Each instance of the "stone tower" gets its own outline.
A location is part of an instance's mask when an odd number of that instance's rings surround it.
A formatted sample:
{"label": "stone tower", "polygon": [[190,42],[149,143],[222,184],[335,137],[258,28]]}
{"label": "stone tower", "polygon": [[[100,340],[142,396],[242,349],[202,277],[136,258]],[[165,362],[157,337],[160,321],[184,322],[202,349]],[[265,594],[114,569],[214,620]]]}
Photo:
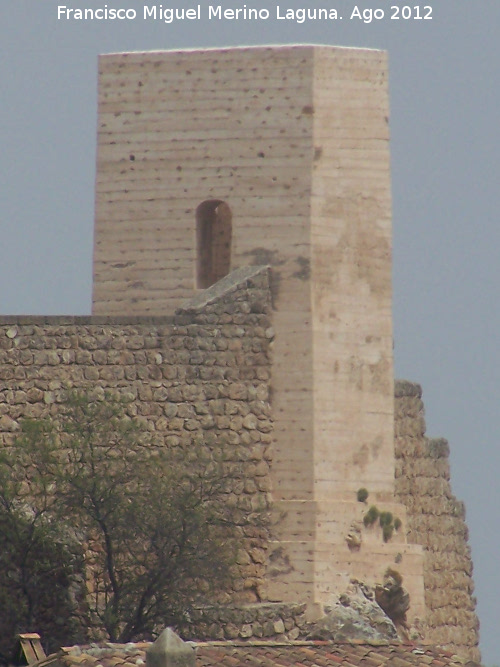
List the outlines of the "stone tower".
{"label": "stone tower", "polygon": [[[273,399],[275,450],[272,470],[274,503],[278,522],[267,595],[269,600],[326,603],[346,586],[351,576],[377,582],[395,560],[412,597],[412,617],[424,614],[421,547],[406,544],[403,529],[385,543],[380,529],[364,529],[361,520],[367,508],[355,498],[360,487],[370,490],[369,502],[405,520],[405,508],[394,500],[394,403],[391,298],[391,204],[386,53],[372,50],[311,46],[290,46],[115,54],[100,57],[100,70],[93,311],[95,315],[159,315],[172,313],[182,302],[233,270],[252,263],[272,266],[275,334],[273,373]],[[361,536],[361,547],[345,539],[353,531]]]}

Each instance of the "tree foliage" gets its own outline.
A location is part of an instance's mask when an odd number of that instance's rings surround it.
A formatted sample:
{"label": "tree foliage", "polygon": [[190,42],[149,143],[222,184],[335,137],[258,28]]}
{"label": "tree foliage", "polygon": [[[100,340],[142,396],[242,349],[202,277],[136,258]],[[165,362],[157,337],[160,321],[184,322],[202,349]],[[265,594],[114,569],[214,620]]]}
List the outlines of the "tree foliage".
{"label": "tree foliage", "polygon": [[[11,657],[14,637],[19,632],[37,630],[47,637],[46,649],[54,649],[70,637],[76,640],[84,639],[83,627],[77,627],[75,613],[80,605],[83,592],[81,572],[83,560],[80,544],[54,522],[54,510],[58,502],[45,466],[50,459],[54,443],[45,423],[26,423],[23,435],[12,448],[0,450],[0,610],[0,662],[8,664]],[[34,450],[37,441],[41,445]]]}
{"label": "tree foliage", "polygon": [[[122,404],[110,398],[96,400],[85,394],[71,394],[62,408],[56,421],[40,420],[24,422],[22,435],[11,449],[3,452],[0,461],[0,501],[5,521],[11,521],[7,530],[1,523],[2,549],[10,541],[12,549],[11,561],[23,558],[23,551],[29,551],[34,559],[26,568],[28,578],[36,581],[41,565],[39,539],[51,545],[50,562],[63,573],[67,567],[68,549],[57,552],[57,545],[81,544],[84,552],[88,610],[91,626],[104,631],[110,640],[122,642],[154,636],[156,628],[169,624],[182,625],[190,608],[230,585],[238,539],[244,517],[229,500],[232,478],[226,474],[228,465],[223,455],[191,442],[189,449],[152,446],[147,432],[141,431],[133,420],[127,417]],[[19,585],[28,607],[25,630],[37,616],[27,586]],[[27,533],[16,542],[11,538],[25,526]]]}

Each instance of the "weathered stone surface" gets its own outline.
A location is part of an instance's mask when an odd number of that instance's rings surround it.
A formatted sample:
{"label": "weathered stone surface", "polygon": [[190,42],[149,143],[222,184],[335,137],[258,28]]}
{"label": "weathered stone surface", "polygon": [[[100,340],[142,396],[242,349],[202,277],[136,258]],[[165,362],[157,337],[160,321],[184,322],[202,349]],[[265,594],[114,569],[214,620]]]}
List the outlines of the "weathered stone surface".
{"label": "weathered stone surface", "polygon": [[[172,448],[201,437],[209,448],[229,447],[229,461],[244,463],[247,477],[234,481],[233,499],[245,513],[269,504],[272,486],[273,416],[268,398],[271,378],[270,317],[265,313],[245,313],[239,297],[251,302],[256,289],[262,303],[270,303],[270,294],[264,290],[268,274],[267,269],[252,276],[258,287],[240,284],[226,297],[195,313],[178,312],[175,320],[156,319],[69,318],[0,319],[0,338],[3,342],[0,371],[6,389],[0,392],[0,439],[8,445],[23,417],[37,417],[57,414],[66,388],[93,388],[95,392],[114,391],[126,401],[128,414],[141,420],[154,440]],[[408,509],[407,526],[409,540],[424,546],[426,599],[429,611],[423,629],[428,640],[446,645],[477,660],[477,618],[474,611],[472,571],[463,506],[453,497],[449,484],[448,444],[443,439],[426,439],[421,388],[411,383],[396,383],[395,395],[396,469],[396,494]],[[318,626],[306,623],[304,607],[289,605],[252,605],[233,610],[225,621],[212,614],[198,637],[223,638],[232,634],[246,639],[277,635],[293,639],[315,632],[320,636],[372,637],[394,632],[376,608],[355,597],[333,606]],[[242,602],[266,600],[268,528],[246,528],[234,596]],[[260,374],[241,377],[242,359],[229,350],[235,342],[259,348]],[[198,358],[203,341],[217,342]],[[119,350],[127,366],[120,366],[111,351]],[[14,326],[17,332],[13,339],[1,333]],[[244,314],[235,327],[234,316]],[[162,372],[158,378],[152,369]]]}
{"label": "weathered stone surface", "polygon": [[[219,452],[226,447],[226,457],[243,470],[244,477],[232,480],[235,499],[242,511],[249,512],[268,507],[270,500],[266,493],[271,487],[269,460],[263,461],[263,447],[255,444],[273,429],[268,395],[271,374],[270,339],[265,335],[271,326],[270,311],[269,273],[267,267],[252,267],[216,289],[205,307],[178,310],[175,318],[78,318],[56,317],[0,318],[0,340],[4,341],[0,363],[0,379],[5,380],[5,391],[0,391],[0,438],[4,444],[20,430],[19,421],[26,417],[56,416],[68,389],[89,389],[102,396],[108,390],[125,401],[127,414],[136,419],[148,433],[148,439],[157,446],[173,447],[204,443],[209,451]],[[246,601],[258,601],[257,589],[264,581],[266,565],[265,545],[270,536],[264,527],[259,538],[243,536],[238,589],[244,592]],[[266,378],[240,377],[240,360],[228,351],[233,342],[242,340],[251,348],[258,348]],[[259,312],[251,312],[247,306],[255,300],[254,291],[262,304]],[[256,434],[244,440],[242,434]],[[23,365],[27,358],[32,366]],[[31,368],[28,377],[24,368]]]}
{"label": "weathered stone surface", "polygon": [[20,429],[18,422],[13,419],[5,414],[0,417],[0,431],[14,432]]}
{"label": "weathered stone surface", "polygon": [[198,610],[193,616],[194,623],[186,630],[187,636],[198,637],[213,637],[216,628],[219,637],[223,633],[226,638],[256,639],[278,637],[290,640],[301,639],[333,639],[339,641],[349,640],[392,641],[399,639],[395,626],[373,599],[369,599],[368,595],[373,596],[373,592],[359,584],[352,584],[337,604],[325,607],[321,610],[319,619],[313,622],[306,621],[306,604],[258,604],[230,607],[208,607]]}
{"label": "weathered stone surface", "polygon": [[397,381],[395,385],[395,417],[396,495],[407,508],[407,528],[409,540],[423,546],[425,551],[424,583],[426,594],[427,616],[420,629],[428,641],[447,647],[475,661],[479,661],[478,636],[478,621],[475,612],[475,600],[473,596],[472,563],[467,542],[468,536],[463,505],[453,495],[450,484],[449,457],[449,444],[444,438],[430,439],[425,436],[424,406],[421,400],[422,391],[420,386],[406,381]]}
{"label": "weathered stone surface", "polygon": [[353,640],[380,641],[397,640],[398,636],[394,625],[377,604],[368,600],[356,599],[350,599],[346,606],[340,603],[332,607],[325,608],[325,616],[319,621],[306,627],[306,639],[332,639],[339,642]]}

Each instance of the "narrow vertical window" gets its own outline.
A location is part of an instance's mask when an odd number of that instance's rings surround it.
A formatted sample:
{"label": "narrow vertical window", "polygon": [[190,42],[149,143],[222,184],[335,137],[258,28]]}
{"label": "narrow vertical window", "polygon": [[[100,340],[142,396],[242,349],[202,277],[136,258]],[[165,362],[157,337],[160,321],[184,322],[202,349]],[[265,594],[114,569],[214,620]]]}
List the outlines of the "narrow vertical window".
{"label": "narrow vertical window", "polygon": [[201,203],[196,210],[197,250],[197,288],[202,289],[207,288],[229,273],[230,269],[231,255],[232,217],[230,207],[222,200],[208,200]]}

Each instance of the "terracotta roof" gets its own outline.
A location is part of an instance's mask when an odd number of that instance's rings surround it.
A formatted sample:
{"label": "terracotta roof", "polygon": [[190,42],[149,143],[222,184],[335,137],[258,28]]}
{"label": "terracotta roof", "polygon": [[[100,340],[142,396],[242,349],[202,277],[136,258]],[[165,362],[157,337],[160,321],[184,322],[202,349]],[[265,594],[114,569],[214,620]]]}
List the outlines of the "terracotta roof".
{"label": "terracotta roof", "polygon": [[[467,662],[442,649],[411,644],[358,642],[342,643],[327,641],[300,641],[287,643],[265,642],[189,642],[196,650],[196,667],[406,667],[480,667],[477,663]],[[37,667],[142,667],[146,661],[146,650],[150,643],[118,645],[108,644],[64,648],[61,653],[54,654],[37,663]]]}

